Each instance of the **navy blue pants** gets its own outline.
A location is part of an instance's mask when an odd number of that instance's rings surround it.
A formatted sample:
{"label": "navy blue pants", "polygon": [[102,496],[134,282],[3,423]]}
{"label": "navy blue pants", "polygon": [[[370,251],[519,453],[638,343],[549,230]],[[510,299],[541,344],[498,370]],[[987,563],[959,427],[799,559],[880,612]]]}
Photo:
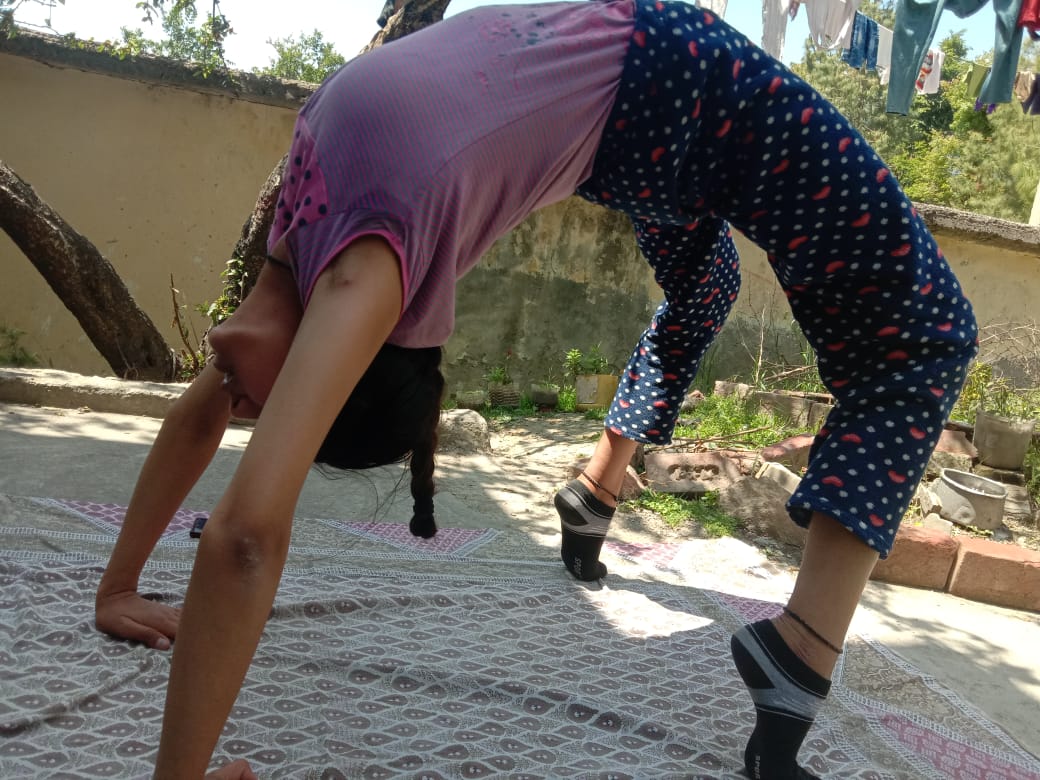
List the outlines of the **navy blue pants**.
{"label": "navy blue pants", "polygon": [[738,259],[728,231],[731,224],[765,251],[795,317],[817,355],[820,374],[837,404],[816,437],[808,471],[788,505],[793,519],[804,527],[815,510],[833,517],[885,557],[976,352],[977,332],[972,310],[931,234],[880,158],[846,119],[811,87],[710,12],[683,3],[637,1],[636,22],[619,89],[590,177],[578,191],[583,197],[630,215],[643,253],[652,266],[666,297],[633,353],[605,423],[609,430],[640,442],[667,443],[698,363],[727,316],[739,287]]}

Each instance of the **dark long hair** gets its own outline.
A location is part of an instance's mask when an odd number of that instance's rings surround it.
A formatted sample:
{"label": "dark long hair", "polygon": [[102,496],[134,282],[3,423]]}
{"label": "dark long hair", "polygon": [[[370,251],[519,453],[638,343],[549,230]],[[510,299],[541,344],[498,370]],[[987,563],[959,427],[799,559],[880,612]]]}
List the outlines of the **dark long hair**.
{"label": "dark long hair", "polygon": [[441,347],[411,349],[385,344],[361,379],[330,429],[315,458],[315,462],[340,469],[365,469],[401,461],[410,455],[411,491],[414,503],[410,530],[416,537],[431,538],[437,531],[434,516],[434,457],[444,380],[440,371]]}

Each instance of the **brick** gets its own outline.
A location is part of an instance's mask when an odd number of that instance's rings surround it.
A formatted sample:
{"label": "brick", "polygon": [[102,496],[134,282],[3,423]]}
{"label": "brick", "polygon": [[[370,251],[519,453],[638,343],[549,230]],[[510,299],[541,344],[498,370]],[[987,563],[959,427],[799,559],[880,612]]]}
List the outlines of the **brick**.
{"label": "brick", "polygon": [[652,489],[659,492],[683,495],[699,496],[708,492],[720,490],[742,477],[739,467],[723,455],[713,452],[688,453],[655,452],[646,455],[644,461],[647,482]]}
{"label": "brick", "polygon": [[904,525],[899,528],[892,550],[886,559],[878,561],[871,576],[875,580],[914,587],[941,591],[945,590],[957,557],[959,544],[948,534],[935,529]]}
{"label": "brick", "polygon": [[960,597],[1011,608],[1040,611],[1040,553],[1011,544],[1003,544],[983,539],[962,538],[949,587],[949,592]]}

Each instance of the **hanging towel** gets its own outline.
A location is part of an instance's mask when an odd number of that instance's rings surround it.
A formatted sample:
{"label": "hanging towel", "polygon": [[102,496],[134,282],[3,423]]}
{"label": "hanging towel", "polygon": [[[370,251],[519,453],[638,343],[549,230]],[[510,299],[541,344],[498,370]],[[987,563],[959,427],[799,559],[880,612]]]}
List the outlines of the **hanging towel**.
{"label": "hanging towel", "polygon": [[844,51],[842,57],[843,61],[852,67],[858,69],[865,65],[868,71],[876,71],[878,63],[878,46],[879,42],[878,25],[874,20],[856,11],[854,18],[850,47]]}
{"label": "hanging towel", "polygon": [[893,31],[879,24],[878,27],[877,71],[880,77],[880,83],[886,86],[889,82],[891,71],[891,62]]}
{"label": "hanging towel", "polygon": [[762,48],[776,59],[782,59],[787,23],[791,5],[789,0],[763,0],[762,13],[763,27]]}
{"label": "hanging towel", "polygon": [[945,56],[944,52],[940,49],[932,48],[926,54],[915,83],[915,87],[918,94],[934,94],[938,93],[941,80],[941,71]]}
{"label": "hanging towel", "polygon": [[806,13],[812,42],[819,48],[825,50],[848,48],[850,42],[854,17],[861,0],[812,0],[807,3]]}
{"label": "hanging towel", "polygon": [[982,87],[990,71],[990,67],[978,62],[972,63],[965,75],[967,90],[967,97],[976,99],[980,96]]}
{"label": "hanging towel", "polygon": [[1040,74],[1034,74],[1033,84],[1029,95],[1026,100],[1022,102],[1023,111],[1028,114],[1033,115],[1040,115]]}
{"label": "hanging towel", "polygon": [[1028,100],[1033,88],[1034,82],[1036,78],[1036,74],[1024,71],[1017,74],[1013,90],[1016,99],[1023,102]]}
{"label": "hanging towel", "polygon": [[[990,0],[896,0],[896,24],[893,37],[891,82],[889,86],[887,110],[892,113],[907,114],[913,97],[915,81],[926,51],[935,35],[941,14],[945,8],[961,18],[966,18],[987,4]],[[992,69],[982,88],[981,98],[984,103],[1009,103],[1021,47],[1023,28],[1016,26],[1022,0],[992,0],[996,16],[994,56]]]}

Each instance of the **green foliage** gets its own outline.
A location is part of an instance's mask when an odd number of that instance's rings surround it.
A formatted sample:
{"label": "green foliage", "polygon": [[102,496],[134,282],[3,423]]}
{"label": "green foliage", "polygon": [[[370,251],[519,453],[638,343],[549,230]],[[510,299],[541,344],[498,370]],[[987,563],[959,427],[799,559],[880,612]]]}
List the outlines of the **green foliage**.
{"label": "green foliage", "polygon": [[261,69],[254,69],[255,72],[265,75],[313,83],[319,83],[346,62],[345,58],[335,50],[333,44],[325,41],[321,32],[316,29],[311,34],[301,34],[299,40],[292,36],[267,41],[277,52],[277,57],[270,60],[268,65]]}
{"label": "green foliage", "polygon": [[223,285],[220,296],[211,303],[203,303],[195,307],[197,312],[206,316],[210,319],[213,326],[218,325],[230,316],[241,302],[245,294],[245,289],[248,277],[244,261],[238,257],[228,260],[221,274]]}
{"label": "green foliage", "polygon": [[791,435],[809,429],[791,425],[788,421],[760,409],[753,401],[732,396],[709,395],[696,407],[693,425],[676,425],[675,436],[680,438],[703,439],[734,436],[745,431],[751,431],[739,438],[741,442],[753,447],[765,447]]}
{"label": "green foliage", "polygon": [[510,369],[510,366],[513,355],[511,350],[507,350],[503,358],[503,362],[490,368],[485,375],[485,379],[490,383],[505,384],[511,384],[513,380]]}
{"label": "green foliage", "polygon": [[0,324],[0,365],[20,367],[31,367],[39,364],[39,358],[21,345],[20,340],[25,333],[23,331]]}
{"label": "green foliage", "polygon": [[513,408],[487,405],[481,413],[489,422],[504,424],[519,419],[539,416],[539,411],[527,394],[521,397],[520,406]]}
{"label": "green foliage", "polygon": [[157,17],[161,18],[162,29],[166,36],[166,40],[155,40],[147,38],[141,29],[121,28],[122,41],[110,47],[111,52],[121,57],[147,54],[195,63],[201,75],[208,77],[217,71],[226,74],[231,68],[224,55],[224,40],[234,32],[229,20],[219,10],[219,2],[213,2],[212,10],[201,22],[193,0],[175,0],[168,6],[161,0],[152,2],[139,2],[136,6],[146,14],[142,21],[151,22]]}
{"label": "green foliage", "polygon": [[1026,419],[1040,419],[1040,391],[1016,388],[1009,378],[997,374],[991,365],[982,361],[975,361],[969,368],[961,394],[951,414],[952,419],[961,420],[974,424],[978,408],[1003,417],[1016,417]]}
{"label": "green foliage", "polygon": [[741,525],[739,520],[726,513],[718,507],[718,493],[709,493],[696,500],[685,499],[678,496],[646,490],[633,502],[635,506],[652,511],[660,515],[666,524],[673,528],[678,528],[692,520],[698,523],[710,537],[734,536],[740,529]]}
{"label": "green foliage", "polygon": [[1024,467],[1024,471],[1026,478],[1026,486],[1033,501],[1034,505],[1040,504],[1040,445],[1034,440],[1027,452]]}
{"label": "green foliage", "polygon": [[597,407],[597,408],[588,409],[583,414],[583,418],[587,420],[601,421],[605,420],[607,413],[607,409]]}
{"label": "green foliage", "polygon": [[560,389],[557,407],[561,412],[576,412],[577,400],[576,390],[573,385],[565,385]]}
{"label": "green foliage", "polygon": [[610,367],[610,362],[602,353],[600,345],[591,347],[587,354],[576,348],[571,348],[566,352],[563,366],[567,376],[573,379],[580,375],[606,374]]}

